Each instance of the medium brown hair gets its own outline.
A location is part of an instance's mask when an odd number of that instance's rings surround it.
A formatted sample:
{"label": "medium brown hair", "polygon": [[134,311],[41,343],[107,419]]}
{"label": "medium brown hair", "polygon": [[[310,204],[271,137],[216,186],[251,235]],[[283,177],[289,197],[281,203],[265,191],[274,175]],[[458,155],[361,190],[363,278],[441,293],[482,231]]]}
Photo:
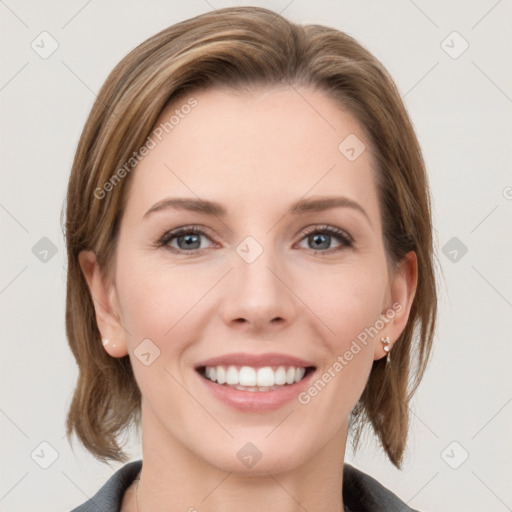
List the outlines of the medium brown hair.
{"label": "medium brown hair", "polygon": [[127,458],[117,441],[133,422],[140,426],[141,395],[128,357],[113,358],[104,350],[96,321],[93,300],[79,264],[78,255],[83,250],[93,250],[104,276],[109,276],[131,176],[129,172],[100,199],[98,192],[145,142],[162,110],[179,97],[218,86],[240,90],[252,86],[306,86],[322,91],[352,113],[366,131],[374,158],[385,246],[388,259],[396,265],[408,251],[416,251],[418,266],[418,283],[408,322],[393,350],[390,365],[385,359],[375,360],[363,394],[352,413],[355,446],[365,425],[372,426],[390,460],[399,468],[403,457],[409,425],[409,401],[422,377],[430,354],[436,320],[437,304],[429,191],[423,158],[410,120],[394,82],[380,62],[350,36],[333,28],[317,25],[298,25],[267,9],[255,7],[234,7],[200,15],[167,28],[136,47],[111,72],[100,91],[87,120],[76,151],[67,191],[65,231],[68,256],[66,311],[66,334],[80,371],[67,418],[67,439],[74,431],[86,448],[99,460],[126,462]]}

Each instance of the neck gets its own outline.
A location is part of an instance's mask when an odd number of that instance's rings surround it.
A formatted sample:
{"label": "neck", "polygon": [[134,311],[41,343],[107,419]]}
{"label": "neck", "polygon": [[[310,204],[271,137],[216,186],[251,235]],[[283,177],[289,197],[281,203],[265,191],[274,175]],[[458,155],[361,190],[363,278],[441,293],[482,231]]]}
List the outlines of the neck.
{"label": "neck", "polygon": [[[256,444],[262,448],[262,458],[251,468],[245,468],[236,457],[237,448],[246,443],[231,440],[234,449],[222,450],[224,457],[216,457],[210,454],[194,453],[194,447],[187,447],[167,431],[143,408],[142,424],[143,440],[143,465],[136,491],[134,512],[172,512],[176,511],[203,512],[212,512],[220,510],[224,512],[254,512],[264,510],[268,512],[294,512],[306,510],[310,512],[343,512],[342,493],[343,464],[347,431],[345,426],[342,431],[336,432],[321,448],[302,460],[278,457],[279,447],[268,444],[263,447],[263,440]],[[307,453],[307,447],[301,446],[301,453]]]}

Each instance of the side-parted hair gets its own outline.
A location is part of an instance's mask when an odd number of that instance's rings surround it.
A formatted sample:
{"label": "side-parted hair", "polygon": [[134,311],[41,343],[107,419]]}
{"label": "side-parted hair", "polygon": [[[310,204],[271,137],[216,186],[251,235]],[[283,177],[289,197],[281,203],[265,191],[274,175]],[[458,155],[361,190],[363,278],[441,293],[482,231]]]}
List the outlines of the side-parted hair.
{"label": "side-parted hair", "polygon": [[[409,402],[423,375],[430,355],[437,314],[437,298],[434,263],[430,194],[422,154],[410,120],[395,84],[383,65],[354,39],[341,31],[321,25],[298,25],[267,9],[255,7],[235,7],[221,9],[180,22],[156,34],[135,48],[113,69],[100,90],[80,137],[69,180],[66,202],[65,236],[68,256],[66,308],[66,334],[80,372],[67,417],[67,435],[70,442],[73,431],[86,448],[100,461],[128,461],[118,441],[134,422],[139,427],[141,418],[141,393],[135,380],[129,357],[113,358],[104,350],[96,320],[93,299],[79,264],[78,254],[85,249],[94,251],[103,275],[109,278],[132,172],[125,165],[145,143],[163,109],[179,98],[189,98],[193,92],[219,87],[242,91],[255,87],[310,87],[323,92],[356,118],[365,131],[373,155],[387,260],[395,267],[409,251],[415,251],[418,265],[418,282],[407,325],[393,348],[391,361],[387,366],[385,358],[375,361],[365,388],[352,414],[351,430],[356,448],[364,426],[371,425],[391,462],[399,468],[403,459],[409,426]],[[112,184],[113,174],[123,178]]]}

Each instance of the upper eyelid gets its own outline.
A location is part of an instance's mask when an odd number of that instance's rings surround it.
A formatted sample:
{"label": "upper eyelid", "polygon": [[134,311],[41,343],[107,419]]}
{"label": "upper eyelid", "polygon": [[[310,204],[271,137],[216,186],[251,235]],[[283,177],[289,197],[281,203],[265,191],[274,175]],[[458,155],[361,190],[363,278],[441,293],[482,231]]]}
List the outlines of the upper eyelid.
{"label": "upper eyelid", "polygon": [[349,232],[344,229],[324,224],[325,225],[311,225],[306,227],[302,229],[300,233],[305,236],[317,232],[321,232],[325,231],[335,235],[337,234],[341,236],[344,236],[350,240],[348,241],[354,242],[354,238]]}

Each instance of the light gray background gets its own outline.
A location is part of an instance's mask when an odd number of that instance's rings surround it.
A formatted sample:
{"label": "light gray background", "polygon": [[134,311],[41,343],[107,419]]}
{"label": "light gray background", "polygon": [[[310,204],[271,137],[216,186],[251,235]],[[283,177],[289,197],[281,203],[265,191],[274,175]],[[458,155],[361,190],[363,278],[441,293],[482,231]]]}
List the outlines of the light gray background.
{"label": "light gray background", "polygon": [[[511,163],[512,121],[512,80],[510,62],[512,5],[510,0],[459,2],[397,0],[385,2],[283,0],[252,3],[275,10],[299,23],[318,23],[333,26],[352,34],[381,60],[396,80],[412,118],[425,155],[433,194],[437,244],[444,277],[440,281],[440,318],[432,364],[414,401],[408,457],[403,472],[395,470],[372,443],[349,460],[384,483],[412,506],[423,511],[512,511],[511,463],[512,389],[510,378],[512,311]],[[92,496],[120,465],[102,465],[76,443],[74,454],[64,435],[64,422],[78,370],[66,342],[64,326],[65,276],[65,249],[59,221],[68,176],[79,135],[99,88],[115,64],[139,43],[167,26],[212,9],[245,3],[197,0],[188,2],[155,1],[143,2],[83,0],[38,2],[0,1],[2,60],[0,74],[2,186],[0,192],[1,250],[0,301],[2,323],[0,427],[1,453],[0,510],[5,511],[68,511]],[[47,30],[60,46],[45,60],[31,48],[32,41],[41,46],[40,32]],[[43,236],[55,244],[58,252],[44,263],[32,251]],[[466,255],[441,250],[454,236],[469,249]],[[132,460],[141,457],[136,438],[130,443]],[[49,443],[59,456],[46,470],[39,465],[51,463],[52,450],[41,442]],[[452,31],[457,31],[470,47],[456,58],[465,42]]]}

